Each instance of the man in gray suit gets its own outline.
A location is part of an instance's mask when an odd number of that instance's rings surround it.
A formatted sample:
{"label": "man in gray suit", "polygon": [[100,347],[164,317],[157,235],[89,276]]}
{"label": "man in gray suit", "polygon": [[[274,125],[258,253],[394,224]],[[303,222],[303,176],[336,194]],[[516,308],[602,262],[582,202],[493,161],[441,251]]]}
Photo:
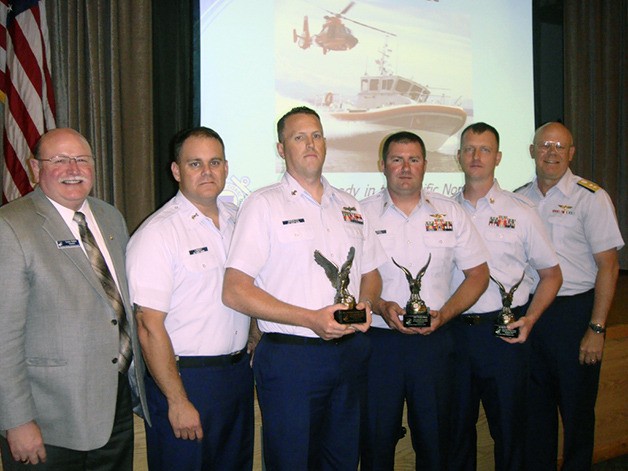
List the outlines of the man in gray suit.
{"label": "man in gray suit", "polygon": [[135,353],[135,373],[143,403],[143,366],[129,302],[124,257],[128,234],[123,217],[115,208],[89,195],[93,184],[94,160],[90,146],[84,137],[72,129],[57,129],[44,134],[36,147],[30,165],[38,186],[32,193],[0,208],[0,391],[0,442],[4,471],[19,469],[26,465],[40,463],[39,469],[88,470],[131,470],[133,460],[133,428],[131,394],[127,372],[131,354]]}

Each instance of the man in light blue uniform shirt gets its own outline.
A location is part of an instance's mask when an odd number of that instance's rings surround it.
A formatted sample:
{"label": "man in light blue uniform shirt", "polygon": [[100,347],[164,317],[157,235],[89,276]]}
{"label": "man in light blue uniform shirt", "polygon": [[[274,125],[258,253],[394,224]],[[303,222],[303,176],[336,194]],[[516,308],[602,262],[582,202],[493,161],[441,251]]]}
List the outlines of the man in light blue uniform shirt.
{"label": "man in light blue uniform shirt", "polygon": [[615,210],[608,194],[596,184],[573,174],[568,167],[575,154],[572,134],[562,123],[548,123],[537,129],[529,152],[536,165],[536,179],[516,191],[534,202],[555,246],[564,280],[557,297],[538,323],[531,338],[531,374],[530,383],[527,444],[528,470],[556,469],[558,441],[558,410],[560,409],[564,430],[563,471],[590,469],[593,457],[595,418],[594,412],[605,337],[606,321],[615,291],[619,268],[617,251],[625,245],[618,226]]}
{"label": "man in light blue uniform shirt", "polygon": [[221,295],[225,263],[234,226],[236,206],[217,199],[224,188],[228,170],[223,141],[215,131],[204,127],[182,130],[173,140],[174,154],[171,170],[179,185],[179,193],[145,221],[130,240],[127,250],[127,268],[131,297],[135,306],[139,335],[150,374],[146,381],[149,409],[154,416],[152,426],[146,425],[148,464],[152,471],[219,469],[251,470],[253,455],[253,379],[247,351],[250,318],[221,304]]}
{"label": "man in light blue uniform shirt", "polygon": [[[456,391],[453,402],[454,418],[452,460],[449,469],[476,470],[476,424],[481,400],[494,442],[495,469],[513,471],[523,469],[526,409],[527,351],[526,341],[535,323],[554,298],[562,282],[558,260],[546,231],[531,202],[523,197],[501,189],[495,177],[495,170],[503,157],[499,149],[499,134],[494,127],[482,122],[470,125],[462,132],[458,159],[465,176],[465,186],[454,198],[469,215],[481,235],[490,254],[488,263],[491,276],[503,287],[492,281],[478,301],[459,317],[453,326],[456,349]],[[508,326],[509,332],[518,332],[518,337],[498,337],[494,335],[496,320],[503,307],[503,295],[508,296],[512,291],[511,309],[517,320]],[[528,300],[535,283],[533,272],[541,279],[528,306]],[[454,288],[464,279],[462,272],[457,271],[454,277]]]}
{"label": "man in light blue uniform shirt", "polygon": [[[480,237],[462,208],[450,198],[421,189],[426,169],[425,147],[421,137],[406,131],[392,134],[385,140],[379,164],[388,184],[385,190],[362,201],[365,214],[388,256],[386,263],[380,268],[383,284],[381,299],[374,303],[373,327],[367,334],[371,341],[373,352],[369,361],[367,425],[361,456],[361,470],[393,470],[395,450],[401,428],[404,401],[408,408],[408,419],[416,461],[416,469],[441,470],[447,467],[451,399],[453,344],[449,330],[452,319],[473,304],[486,288],[488,281],[487,255]],[[409,284],[403,271],[393,263],[392,259],[410,271],[413,278],[430,261],[421,280],[420,295],[430,309],[431,327],[404,327],[402,319],[410,293]],[[454,294],[449,291],[455,267],[463,271],[465,280]]]}
{"label": "man in light blue uniform shirt", "polygon": [[[277,123],[278,153],[286,162],[286,172],[279,183],[260,189],[249,196],[241,207],[227,264],[223,293],[225,304],[258,319],[260,330],[264,333],[256,350],[253,367],[263,424],[263,446],[266,469],[297,470],[357,469],[361,416],[366,386],[366,361],[370,352],[369,342],[363,333],[371,325],[370,301],[379,297],[382,282],[377,269],[385,260],[385,255],[358,203],[352,196],[331,186],[322,175],[327,147],[318,113],[306,107],[297,107],[285,114]],[[355,251],[348,281],[348,289],[358,302],[356,307],[366,309],[366,323],[340,324],[334,318],[334,311],[347,308],[342,304],[334,302],[336,291],[323,268],[316,263],[314,256],[316,250],[340,268],[347,260],[352,247]]]}

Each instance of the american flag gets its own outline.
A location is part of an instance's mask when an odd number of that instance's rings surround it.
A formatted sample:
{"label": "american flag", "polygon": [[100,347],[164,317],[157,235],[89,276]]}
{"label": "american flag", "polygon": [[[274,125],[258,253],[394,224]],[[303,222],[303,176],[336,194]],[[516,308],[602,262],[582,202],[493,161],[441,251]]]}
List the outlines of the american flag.
{"label": "american flag", "polygon": [[26,194],[32,190],[27,162],[35,145],[42,134],[55,127],[55,108],[50,65],[50,49],[44,0],[0,0],[0,98],[4,104],[4,121],[3,144],[4,158],[0,172],[3,178],[2,187],[2,204]]}

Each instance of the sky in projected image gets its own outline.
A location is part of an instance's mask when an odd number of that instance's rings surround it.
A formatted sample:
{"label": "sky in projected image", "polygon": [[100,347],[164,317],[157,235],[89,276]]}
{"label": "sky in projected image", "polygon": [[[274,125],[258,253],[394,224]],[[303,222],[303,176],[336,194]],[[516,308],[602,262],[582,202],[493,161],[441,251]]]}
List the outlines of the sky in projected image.
{"label": "sky in projected image", "polygon": [[[451,154],[439,153],[446,141],[465,125],[467,114],[463,106],[471,113],[471,41],[469,33],[469,18],[458,12],[446,14],[437,11],[430,15],[421,2],[401,2],[378,5],[359,2],[346,4],[339,10],[322,9],[323,2],[277,0],[275,4],[275,28],[277,112],[295,103],[308,102],[319,111],[324,122],[328,145],[327,172],[376,172],[379,146],[386,135],[399,130],[410,130],[422,136],[426,142],[431,171],[458,171],[458,166]],[[341,46],[358,42],[350,50],[336,51],[325,48],[336,36]],[[299,37],[295,46],[291,25],[296,26]],[[413,95],[413,86],[418,92]],[[329,32],[335,27],[335,34]],[[344,11],[341,17],[335,16]]]}
{"label": "sky in projected image", "polygon": [[503,159],[497,173],[502,186],[512,189],[530,179],[533,166],[526,149],[533,132],[533,104],[531,34],[531,6],[528,1],[520,2],[443,0],[382,1],[292,0],[256,1],[249,0],[201,1],[201,123],[217,130],[225,140],[230,167],[227,195],[239,203],[251,190],[278,181],[284,166],[275,149],[277,119],[291,107],[306,104],[320,113],[329,149],[324,173],[333,184],[347,190],[360,199],[380,189],[385,181],[377,169],[378,150],[383,137],[398,130],[410,130],[422,136],[427,145],[428,170],[424,186],[450,196],[463,182],[455,157],[460,131],[469,123],[482,120],[496,126],[502,136]]}

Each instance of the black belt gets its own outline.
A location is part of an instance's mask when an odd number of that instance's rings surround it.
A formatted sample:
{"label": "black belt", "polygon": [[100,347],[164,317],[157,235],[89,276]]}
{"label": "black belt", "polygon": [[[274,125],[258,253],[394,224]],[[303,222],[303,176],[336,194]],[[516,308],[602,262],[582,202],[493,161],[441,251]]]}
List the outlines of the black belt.
{"label": "black belt", "polygon": [[335,339],[327,340],[317,337],[308,337],[277,333],[264,333],[264,337],[269,341],[276,344],[316,346],[317,345],[336,345],[346,341],[355,336],[355,333],[345,335]]}
{"label": "black belt", "polygon": [[231,354],[212,356],[180,356],[176,357],[178,368],[197,368],[215,366],[224,366],[236,364],[241,360],[245,352],[245,348],[239,351]]}
{"label": "black belt", "polygon": [[[494,323],[501,312],[501,310],[496,311],[478,314],[464,314],[456,317],[458,320],[468,325],[480,325],[488,323]],[[521,307],[519,306],[514,308],[511,308],[511,310],[517,319],[520,317],[520,313]]]}
{"label": "black belt", "polygon": [[588,296],[593,296],[594,294],[594,289],[589,290],[584,292],[571,295],[566,295],[556,296],[553,303],[556,304],[563,303],[561,302],[566,302],[572,299],[577,299],[584,298]]}

